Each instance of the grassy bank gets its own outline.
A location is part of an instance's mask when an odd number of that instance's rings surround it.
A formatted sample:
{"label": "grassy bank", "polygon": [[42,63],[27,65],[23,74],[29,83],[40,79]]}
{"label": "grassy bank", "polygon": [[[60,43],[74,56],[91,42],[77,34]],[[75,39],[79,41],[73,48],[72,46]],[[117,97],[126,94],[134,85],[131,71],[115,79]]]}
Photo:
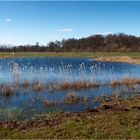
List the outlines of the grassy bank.
{"label": "grassy bank", "polygon": [[7,52],[0,52],[0,56],[1,58],[6,57],[28,57],[33,56],[33,57],[37,56],[39,57],[43,56],[50,57],[88,57],[103,56],[128,56],[134,59],[140,59],[140,53],[138,52],[125,52],[127,53],[121,52],[99,52],[95,53],[94,51],[94,53],[88,52],[17,52],[13,53]]}
{"label": "grassy bank", "polygon": [[115,99],[104,103],[96,109],[88,109],[82,112],[78,112],[58,113],[53,115],[49,117],[44,118],[41,120],[36,120],[29,122],[21,122],[21,124],[18,123],[14,126],[17,128],[9,128],[8,125],[2,126],[0,128],[0,138],[36,138],[71,138],[94,138],[99,139],[110,138],[114,139],[119,138],[119,139],[126,138],[131,138],[133,139],[140,138],[140,96],[137,96],[126,99],[118,100]]}

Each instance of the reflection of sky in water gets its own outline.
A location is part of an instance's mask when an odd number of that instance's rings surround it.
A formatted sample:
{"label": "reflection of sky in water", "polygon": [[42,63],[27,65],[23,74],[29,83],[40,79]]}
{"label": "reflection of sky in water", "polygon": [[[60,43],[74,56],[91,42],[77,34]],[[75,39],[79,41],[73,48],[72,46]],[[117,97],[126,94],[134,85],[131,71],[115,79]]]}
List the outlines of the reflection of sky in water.
{"label": "reflection of sky in water", "polygon": [[99,80],[104,81],[112,79],[118,79],[126,75],[134,77],[139,76],[140,72],[139,71],[140,65],[135,65],[124,63],[101,62],[99,62],[90,60],[92,59],[84,58],[66,58],[48,57],[50,58],[44,57],[32,57],[30,58],[10,58],[0,59],[0,78],[1,82],[5,83],[9,82],[7,83],[13,82],[17,80],[28,80],[31,82],[34,80],[38,80],[41,82],[55,81],[53,80],[60,81],[81,80]]}
{"label": "reflection of sky in water", "polygon": [[[0,59],[0,79],[1,83],[11,83],[18,80],[27,80],[31,82],[34,80],[38,80],[43,83],[56,80],[59,82],[63,81],[78,80],[97,80],[104,82],[113,79],[119,79],[125,76],[135,77],[139,77],[140,73],[139,68],[140,70],[140,65],[136,65],[124,63],[100,62],[95,61],[91,59],[85,58],[57,58],[53,57],[48,58],[44,57],[39,58],[35,57],[29,58],[10,58]],[[28,92],[24,92],[23,88],[19,88],[19,91],[14,93],[11,97],[5,97],[0,95],[0,107],[8,109],[15,107],[19,108],[26,112],[27,110],[30,115],[26,114],[28,115],[24,118],[27,118],[27,116],[31,116],[35,113],[37,114],[41,112],[47,111],[49,112],[61,110],[59,111],[80,111],[87,107],[92,108],[99,104],[93,102],[93,97],[98,95],[105,94],[118,93],[123,92],[123,96],[125,92],[131,92],[130,88],[122,87],[113,88],[106,86],[102,87],[85,89],[78,90],[70,89],[63,91],[60,90],[52,92],[46,89],[42,89],[39,93],[34,92],[31,87]],[[80,103],[68,105],[60,105],[48,107],[44,106],[44,100],[54,100],[60,102],[64,96],[69,93],[73,93],[79,96],[85,96],[92,100],[85,104]],[[140,92],[140,89],[136,88],[139,90]]]}

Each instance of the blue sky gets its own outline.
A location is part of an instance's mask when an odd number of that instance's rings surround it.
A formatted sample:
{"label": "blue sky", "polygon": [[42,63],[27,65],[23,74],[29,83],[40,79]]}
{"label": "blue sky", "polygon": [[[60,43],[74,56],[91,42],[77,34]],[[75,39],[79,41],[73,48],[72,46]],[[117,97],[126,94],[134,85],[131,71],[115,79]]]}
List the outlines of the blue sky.
{"label": "blue sky", "polygon": [[75,2],[75,1],[68,2],[64,1],[58,2],[60,1],[54,1],[50,2],[46,1],[38,2],[37,1],[31,2],[27,1],[21,2],[4,2],[0,1],[0,43],[2,44],[4,43],[16,45],[23,44],[35,44],[35,42],[40,42],[40,44],[46,44],[50,41],[58,40],[62,40],[64,38],[79,38],[88,36],[99,33],[105,34],[110,33],[120,33],[118,32],[140,36],[140,2],[109,2],[103,2],[88,1],[90,2],[79,1]]}

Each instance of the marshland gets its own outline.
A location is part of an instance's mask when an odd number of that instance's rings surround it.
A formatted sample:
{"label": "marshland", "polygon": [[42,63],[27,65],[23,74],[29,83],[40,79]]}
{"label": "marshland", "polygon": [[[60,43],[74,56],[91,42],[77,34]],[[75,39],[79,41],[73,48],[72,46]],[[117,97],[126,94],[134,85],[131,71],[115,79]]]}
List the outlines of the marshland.
{"label": "marshland", "polygon": [[[140,119],[139,121],[140,99],[140,65],[135,63],[97,60],[96,57],[83,56],[79,57],[79,52],[76,57],[72,55],[67,58],[62,52],[61,57],[53,56],[49,57],[47,52],[44,57],[39,55],[43,53],[37,52],[35,57],[31,54],[27,57],[25,52],[23,56],[16,56],[0,58],[0,133],[0,138],[76,138],[132,138],[139,138],[139,128]],[[73,129],[77,129],[78,130],[73,133]],[[110,57],[110,52],[107,56]],[[90,55],[87,52],[86,55]],[[93,53],[92,55],[98,55]]]}
{"label": "marshland", "polygon": [[140,139],[140,33],[139,29],[140,21],[140,2],[132,1],[48,1],[39,1],[1,1],[0,4],[0,139]]}
{"label": "marshland", "polygon": [[1,81],[0,86],[0,102],[1,106],[0,111],[0,121],[14,120],[12,119],[23,120],[30,119],[45,113],[77,111],[82,111],[88,108],[95,108],[101,104],[100,100],[96,100],[98,99],[112,95],[115,95],[116,97],[125,98],[140,92],[140,65],[136,64],[121,62],[109,62],[99,61],[93,58],[85,57],[44,57],[27,57],[18,57],[0,58],[0,77]]}

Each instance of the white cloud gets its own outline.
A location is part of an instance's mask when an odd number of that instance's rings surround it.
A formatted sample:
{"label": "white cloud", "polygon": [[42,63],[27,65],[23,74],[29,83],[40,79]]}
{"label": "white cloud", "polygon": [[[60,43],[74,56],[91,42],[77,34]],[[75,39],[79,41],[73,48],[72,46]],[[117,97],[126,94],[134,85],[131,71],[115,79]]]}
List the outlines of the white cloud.
{"label": "white cloud", "polygon": [[96,32],[98,33],[94,33],[94,35],[103,35],[114,34],[111,32]]}
{"label": "white cloud", "polygon": [[62,28],[64,29],[59,29],[56,31],[61,32],[73,32],[73,29],[69,28]]}
{"label": "white cloud", "polygon": [[10,18],[6,18],[6,22],[11,22],[13,20]]}

